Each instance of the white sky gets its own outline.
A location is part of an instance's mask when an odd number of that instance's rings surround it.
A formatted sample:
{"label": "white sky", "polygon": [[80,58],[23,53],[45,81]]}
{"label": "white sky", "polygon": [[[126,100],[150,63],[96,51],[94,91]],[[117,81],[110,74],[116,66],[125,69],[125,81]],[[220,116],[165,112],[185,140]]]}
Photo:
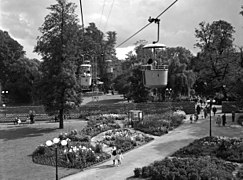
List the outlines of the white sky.
{"label": "white sky", "polygon": [[[214,21],[224,20],[230,23],[234,27],[236,32],[234,36],[236,45],[243,46],[243,17],[239,13],[243,4],[243,0],[178,0],[176,4],[169,9],[165,14],[160,17],[160,42],[170,47],[182,46],[190,50],[194,54],[198,51],[193,47],[196,42],[195,33],[195,28],[198,28],[199,23],[203,21],[211,23]],[[117,45],[121,43],[148,23],[148,19],[150,16],[153,18],[160,14],[166,8],[175,0],[82,0],[85,28],[90,22],[94,22],[103,32],[112,31],[116,31],[117,35]],[[40,35],[38,28],[44,23],[44,17],[50,12],[46,9],[51,4],[55,4],[57,0],[0,0],[0,29],[6,31],[23,46],[27,57],[40,59],[38,55],[32,52],[36,44],[36,37]],[[119,59],[124,59],[126,54],[130,51],[132,46],[139,40],[144,40],[150,42],[157,40],[157,24],[152,24],[136,36],[117,49],[117,55]],[[79,0],[70,0],[78,5],[77,14],[80,16]]]}

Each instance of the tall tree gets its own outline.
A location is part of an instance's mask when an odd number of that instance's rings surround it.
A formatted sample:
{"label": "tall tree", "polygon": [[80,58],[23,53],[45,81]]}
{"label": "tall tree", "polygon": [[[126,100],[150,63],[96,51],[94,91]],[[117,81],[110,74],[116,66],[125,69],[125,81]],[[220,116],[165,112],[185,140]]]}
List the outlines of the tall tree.
{"label": "tall tree", "polygon": [[25,56],[25,51],[23,51],[23,46],[18,43],[17,41],[10,37],[10,36],[8,33],[8,32],[0,30],[0,84],[1,82],[3,87],[4,86],[11,76],[12,70],[12,66],[17,60]]}
{"label": "tall tree", "polygon": [[195,45],[200,48],[201,52],[198,55],[197,61],[197,65],[195,69],[197,71],[200,78],[199,82],[203,82],[207,84],[207,88],[210,88],[210,91],[212,94],[221,90],[224,84],[228,85],[227,84],[227,78],[230,74],[230,67],[232,63],[238,59],[234,55],[233,41],[234,41],[233,35],[234,31],[234,27],[229,23],[220,19],[219,21],[215,21],[211,24],[203,22],[199,23],[199,28],[195,30],[195,35],[198,41]]}
{"label": "tall tree", "polygon": [[39,69],[40,67],[40,63],[41,62],[36,59],[29,59],[25,57],[23,57],[14,62],[11,66],[11,76],[8,80],[5,85],[5,88],[9,90],[9,103],[16,104],[28,104],[38,102],[38,96],[36,93],[35,85],[39,79],[40,77],[40,73]]}
{"label": "tall tree", "polygon": [[41,68],[42,72],[42,77],[39,85],[43,103],[47,112],[50,114],[58,113],[60,122],[59,124],[59,128],[64,128],[63,117],[64,113],[70,109],[73,105],[78,106],[81,102],[79,82],[77,76],[78,72],[78,64],[77,62],[80,57],[74,55],[78,55],[79,48],[76,46],[79,44],[78,40],[79,29],[77,16],[75,13],[76,5],[65,0],[57,0],[57,4],[52,5],[47,8],[50,12],[45,18],[43,25],[39,29],[42,34],[38,39],[35,51],[42,55],[43,59]]}
{"label": "tall tree", "polygon": [[5,90],[8,90],[8,104],[26,104],[32,103],[38,99],[34,91],[34,85],[36,81],[39,77],[39,68],[40,62],[37,60],[32,60],[25,57],[25,51],[23,51],[23,46],[21,45],[8,34],[8,32],[0,30],[0,82]]}

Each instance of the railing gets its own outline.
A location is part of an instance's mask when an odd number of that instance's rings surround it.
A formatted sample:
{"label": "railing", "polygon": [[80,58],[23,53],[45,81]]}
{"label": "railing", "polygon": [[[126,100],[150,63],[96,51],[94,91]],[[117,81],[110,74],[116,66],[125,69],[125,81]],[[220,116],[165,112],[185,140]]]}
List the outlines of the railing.
{"label": "railing", "polygon": [[168,65],[158,65],[153,67],[155,68],[153,69],[158,70],[167,70],[168,69]]}
{"label": "railing", "polygon": [[147,65],[143,65],[142,68],[144,70],[168,70],[168,65],[157,65],[155,66],[151,64]]}

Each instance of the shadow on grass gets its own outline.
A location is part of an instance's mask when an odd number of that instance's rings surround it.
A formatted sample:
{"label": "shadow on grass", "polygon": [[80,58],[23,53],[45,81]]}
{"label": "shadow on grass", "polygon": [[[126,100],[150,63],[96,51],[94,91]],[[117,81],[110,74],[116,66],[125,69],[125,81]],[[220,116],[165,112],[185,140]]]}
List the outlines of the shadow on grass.
{"label": "shadow on grass", "polygon": [[19,127],[17,128],[16,128],[0,130],[0,139],[4,140],[5,141],[19,139],[29,137],[33,137],[42,136],[43,134],[52,132],[58,129],[56,128],[43,128],[25,127]]}

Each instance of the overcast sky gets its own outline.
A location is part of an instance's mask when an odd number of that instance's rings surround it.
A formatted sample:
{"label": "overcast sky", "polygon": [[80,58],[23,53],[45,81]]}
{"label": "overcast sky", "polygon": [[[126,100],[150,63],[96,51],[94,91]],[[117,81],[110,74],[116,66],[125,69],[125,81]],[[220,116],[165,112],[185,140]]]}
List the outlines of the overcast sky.
{"label": "overcast sky", "polygon": [[[195,28],[198,28],[199,23],[203,21],[211,23],[214,21],[224,20],[230,23],[234,27],[236,32],[234,35],[235,40],[234,43],[239,46],[243,46],[243,17],[239,13],[243,4],[243,0],[178,0],[175,5],[170,8],[165,14],[160,17],[160,42],[170,47],[182,46],[188,49],[195,54],[198,50],[193,47],[196,42],[195,33]],[[152,19],[157,16],[175,0],[82,0],[85,28],[90,22],[94,22],[102,32],[112,31],[116,31],[117,35],[117,45],[121,43],[148,23],[148,19],[151,15]],[[32,58],[42,58],[33,53],[34,46],[36,45],[36,37],[40,35],[38,28],[44,23],[44,17],[50,12],[46,9],[51,4],[55,4],[57,0],[0,0],[0,29],[6,31],[23,46],[27,57]],[[124,58],[128,51],[132,50],[132,46],[139,40],[145,40],[150,43],[157,39],[157,24],[152,24],[117,49],[118,58]],[[77,4],[78,6],[76,13],[80,16],[79,0],[68,0]]]}

